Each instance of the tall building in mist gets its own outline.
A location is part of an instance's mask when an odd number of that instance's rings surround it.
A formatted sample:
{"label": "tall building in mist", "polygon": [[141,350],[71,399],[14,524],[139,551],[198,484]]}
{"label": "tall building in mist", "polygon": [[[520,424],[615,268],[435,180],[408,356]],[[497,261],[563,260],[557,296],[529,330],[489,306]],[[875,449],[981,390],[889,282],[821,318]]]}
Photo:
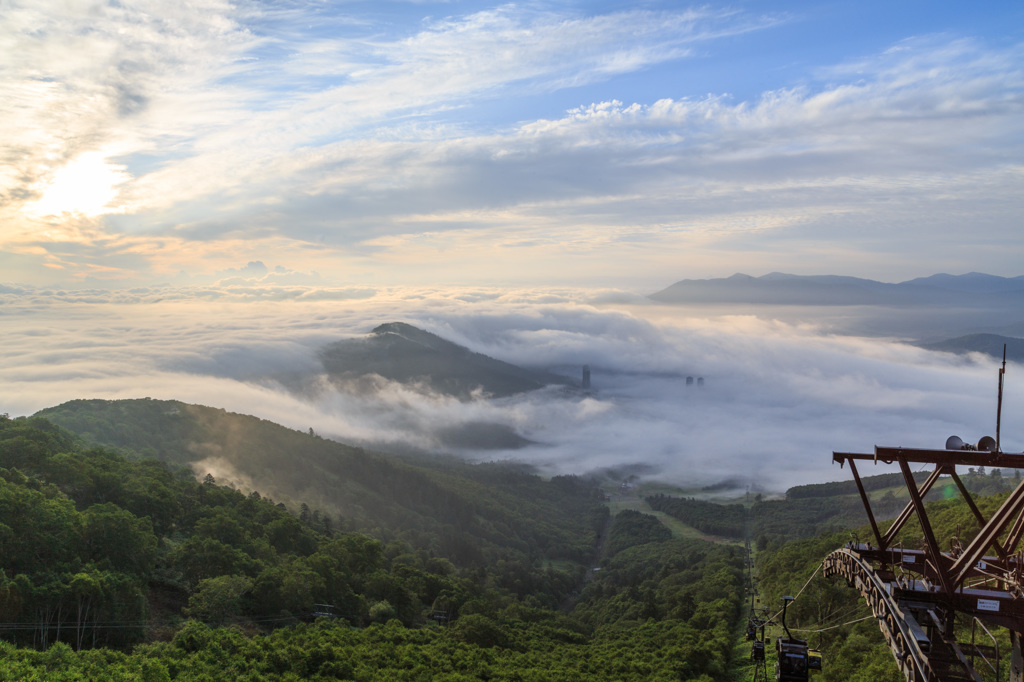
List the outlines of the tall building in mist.
{"label": "tall building in mist", "polygon": [[582,388],[587,389],[591,388],[591,371],[589,365],[584,365],[582,369]]}
{"label": "tall building in mist", "polygon": [[691,376],[687,376],[686,379],[686,386],[692,386],[694,382],[694,378]]}
{"label": "tall building in mist", "polygon": [[697,380],[697,386],[699,387],[703,387],[704,385],[704,378],[700,376]]}

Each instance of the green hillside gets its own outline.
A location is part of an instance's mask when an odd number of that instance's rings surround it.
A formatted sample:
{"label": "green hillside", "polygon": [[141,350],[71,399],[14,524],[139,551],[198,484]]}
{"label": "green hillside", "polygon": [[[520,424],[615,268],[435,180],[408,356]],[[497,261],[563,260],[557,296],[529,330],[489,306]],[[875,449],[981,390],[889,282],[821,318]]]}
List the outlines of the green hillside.
{"label": "green hillside", "polygon": [[[499,530],[478,565],[462,566],[412,542],[444,543],[425,529],[379,528],[387,538],[345,531],[303,503],[293,510],[254,491],[247,494],[164,462],[133,458],[91,445],[40,417],[12,419],[0,416],[0,652],[0,679],[23,680],[295,680],[299,679],[416,680],[727,680],[742,591],[741,557],[737,549],[694,540],[670,539],[654,518],[632,513],[614,521],[607,533],[616,540],[584,585],[581,572],[560,569],[529,545],[522,561],[511,558],[519,539],[510,526]],[[491,507],[549,487],[553,492],[541,510],[553,518],[533,519],[535,538],[554,540],[544,528],[557,523],[572,547],[594,542],[593,534],[568,520],[590,496],[588,486],[572,479],[544,483],[528,475],[486,467],[467,483],[476,493],[492,496]],[[505,511],[510,518],[538,511],[527,504]]]}
{"label": "green hillside", "polygon": [[[0,605],[6,616],[0,631],[0,679],[310,679],[681,680],[724,681],[749,678],[739,627],[748,610],[742,538],[754,539],[760,603],[767,608],[806,585],[789,620],[825,652],[824,680],[894,680],[895,666],[875,627],[855,591],[812,574],[825,555],[849,539],[849,528],[866,538],[859,498],[845,481],[796,487],[783,499],[724,505],[661,494],[643,500],[666,518],[736,542],[714,543],[673,533],[658,516],[626,508],[611,518],[597,483],[572,476],[545,480],[514,464],[471,465],[452,459],[410,459],[362,450],[246,416],[175,401],[72,401],[27,419],[0,418]],[[929,498],[936,534],[946,538],[962,528],[965,542],[975,526],[965,504],[948,496],[953,482],[942,478]],[[894,515],[905,503],[900,479],[885,474],[863,479],[880,515]],[[1002,491],[1016,481],[997,471],[976,470],[962,476],[974,491]],[[901,535],[909,546],[920,532],[911,522]],[[978,502],[989,513],[1002,497],[997,494]]]}
{"label": "green hillside", "polygon": [[215,480],[269,496],[296,509],[302,502],[329,515],[337,528],[365,531],[384,538],[401,536],[417,547],[446,557],[460,565],[474,566],[503,559],[520,561],[535,558],[586,562],[607,512],[597,487],[576,477],[557,477],[547,482],[516,465],[488,464],[472,466],[456,459],[425,459],[407,460],[338,443],[252,417],[179,402],[143,399],[118,401],[76,400],[42,411],[38,414],[92,441],[177,465],[188,465],[201,477],[213,472]]}
{"label": "green hillside", "polygon": [[[665,514],[704,534],[739,539],[750,538],[759,549],[779,546],[792,540],[861,527],[869,521],[853,480],[790,487],[783,499],[762,500],[758,495],[751,504],[719,504],[700,499],[657,494],[644,498],[651,509]],[[872,509],[876,519],[883,521],[897,516],[909,502],[909,495],[903,483],[902,473],[862,477],[862,483],[872,502]],[[1019,473],[1005,477],[1000,470],[985,471],[983,467],[962,472],[959,477],[972,495],[994,495],[1008,491],[1019,482]],[[959,492],[952,478],[942,476],[924,498],[930,502],[959,497]],[[929,477],[929,472],[916,472],[913,476],[919,486]]]}

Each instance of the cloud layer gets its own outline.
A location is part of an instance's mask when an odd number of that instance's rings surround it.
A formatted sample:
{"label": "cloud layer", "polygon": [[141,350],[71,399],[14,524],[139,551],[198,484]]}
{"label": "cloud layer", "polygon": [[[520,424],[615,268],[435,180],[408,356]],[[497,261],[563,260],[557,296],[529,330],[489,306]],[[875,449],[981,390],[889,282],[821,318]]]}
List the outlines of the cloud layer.
{"label": "cloud layer", "polygon": [[[870,451],[875,444],[939,447],[954,433],[971,442],[995,430],[995,366],[988,358],[955,358],[880,339],[833,335],[817,326],[707,310],[699,316],[642,304],[595,304],[605,293],[580,290],[463,290],[446,292],[394,288],[362,298],[264,300],[258,303],[226,299],[212,303],[201,290],[139,292],[135,302],[103,302],[99,295],[73,303],[52,292],[5,294],[5,346],[0,357],[0,378],[8,389],[1,410],[21,415],[74,398],[155,397],[217,406],[348,441],[372,443],[385,448],[438,450],[437,431],[481,422],[508,426],[536,444],[509,451],[463,449],[458,453],[474,459],[508,458],[529,461],[548,471],[578,473],[637,464],[648,465],[662,481],[696,487],[736,476],[771,489],[847,475],[831,466],[831,450]],[[583,363],[592,367],[594,391],[588,394],[553,388],[507,399],[463,402],[390,383],[371,394],[341,390],[324,381],[315,351],[330,340],[364,334],[383,321],[404,320],[499,359],[577,376]],[[1011,366],[1003,415],[1013,415],[1024,402],[1024,391]],[[1003,444],[1012,451],[1024,444],[1007,418]],[[705,378],[704,388],[686,385],[686,376]]]}

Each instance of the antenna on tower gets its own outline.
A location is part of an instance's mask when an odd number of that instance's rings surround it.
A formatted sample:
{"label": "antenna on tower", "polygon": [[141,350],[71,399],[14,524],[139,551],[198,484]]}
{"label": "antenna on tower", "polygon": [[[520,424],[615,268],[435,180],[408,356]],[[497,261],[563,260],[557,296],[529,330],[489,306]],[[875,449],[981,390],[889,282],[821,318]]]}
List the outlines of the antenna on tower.
{"label": "antenna on tower", "polygon": [[1003,394],[1004,377],[1006,369],[1006,345],[1004,342],[1002,367],[999,370],[998,392],[997,413],[996,436],[996,452],[1001,452],[1000,440],[1001,422],[1001,410]]}

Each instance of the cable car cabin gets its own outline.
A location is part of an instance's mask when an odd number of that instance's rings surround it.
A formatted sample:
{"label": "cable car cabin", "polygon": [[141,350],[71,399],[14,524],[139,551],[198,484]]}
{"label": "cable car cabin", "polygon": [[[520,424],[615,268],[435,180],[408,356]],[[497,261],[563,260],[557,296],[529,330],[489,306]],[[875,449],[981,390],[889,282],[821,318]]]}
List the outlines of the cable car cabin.
{"label": "cable car cabin", "polygon": [[809,665],[808,644],[803,640],[779,637],[776,641],[777,658],[776,667],[776,682],[809,682]]}
{"label": "cable car cabin", "polygon": [[822,669],[822,655],[820,651],[814,650],[808,650],[808,670],[821,671]]}
{"label": "cable car cabin", "polygon": [[753,643],[750,657],[752,662],[759,663],[765,661],[765,644],[761,641],[755,641]]}

